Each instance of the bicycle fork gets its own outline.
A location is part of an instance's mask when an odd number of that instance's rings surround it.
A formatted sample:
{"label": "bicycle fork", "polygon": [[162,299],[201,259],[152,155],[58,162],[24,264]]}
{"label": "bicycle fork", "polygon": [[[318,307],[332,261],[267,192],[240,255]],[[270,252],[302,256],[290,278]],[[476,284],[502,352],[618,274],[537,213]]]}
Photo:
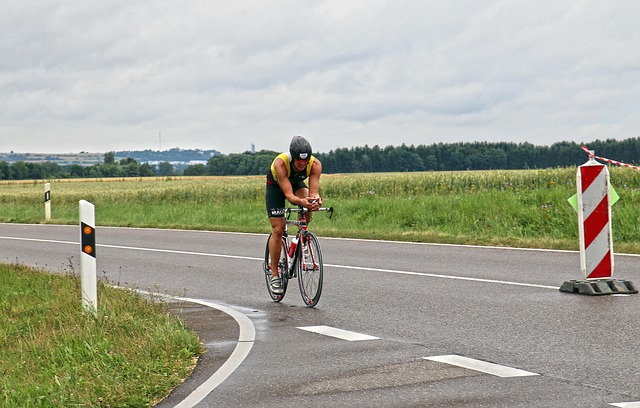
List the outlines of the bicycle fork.
{"label": "bicycle fork", "polygon": [[316,257],[314,253],[313,247],[311,244],[311,237],[306,234],[302,234],[301,241],[304,241],[298,243],[298,249],[295,254],[295,258],[300,262],[301,269],[306,272],[307,271],[313,271],[319,269],[316,261]]}

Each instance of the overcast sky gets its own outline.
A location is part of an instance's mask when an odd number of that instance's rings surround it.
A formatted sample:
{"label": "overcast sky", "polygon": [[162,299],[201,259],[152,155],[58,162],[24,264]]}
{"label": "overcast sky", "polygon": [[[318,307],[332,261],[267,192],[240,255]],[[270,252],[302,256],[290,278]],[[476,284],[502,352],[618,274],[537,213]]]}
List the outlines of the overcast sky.
{"label": "overcast sky", "polygon": [[586,142],[611,138],[620,140],[640,136],[640,2],[633,0],[515,0],[511,1],[451,0],[264,0],[204,1],[98,0],[68,1],[0,0],[0,152],[102,152],[122,150],[185,148],[216,149],[226,154],[246,151],[252,148],[285,151],[292,135],[306,135],[316,151],[325,152],[341,147],[472,141],[528,142],[543,146],[562,141]]}

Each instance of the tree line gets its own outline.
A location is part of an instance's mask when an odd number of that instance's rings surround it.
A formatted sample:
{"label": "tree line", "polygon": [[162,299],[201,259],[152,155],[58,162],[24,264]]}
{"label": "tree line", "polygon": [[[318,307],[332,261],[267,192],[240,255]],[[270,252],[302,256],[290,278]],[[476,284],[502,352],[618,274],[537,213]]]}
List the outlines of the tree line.
{"label": "tree line", "polygon": [[[342,148],[314,155],[323,162],[323,172],[327,174],[338,173],[349,173],[479,170],[516,169],[534,169],[573,166],[577,166],[586,162],[588,157],[579,144],[572,142],[561,142],[546,146],[537,146],[530,143],[517,143],[461,142],[457,143],[439,143],[430,145],[373,146]],[[156,166],[145,163],[139,163],[133,158],[115,160],[113,152],[106,153],[104,163],[91,166],[70,165],[64,166],[49,162],[35,163],[18,161],[14,163],[0,162],[0,180],[75,178],[140,177],[184,175],[188,176],[261,175],[266,173],[272,161],[279,152],[263,150],[255,153],[248,152],[210,157],[206,164],[191,165],[181,172],[168,162],[162,162]],[[640,138],[631,138],[619,141],[611,139],[592,141],[586,145],[599,156],[637,165],[640,159]]]}
{"label": "tree line", "polygon": [[[577,166],[587,162],[588,156],[581,148],[582,144],[571,142],[561,142],[548,146],[537,146],[530,143],[516,143],[462,142],[412,146],[407,145],[382,147],[370,146],[336,149],[329,152],[313,154],[323,163],[323,173],[351,173],[478,170],[519,169],[532,169]],[[265,174],[278,152],[264,150],[253,154],[249,152],[212,157],[205,166],[185,170],[185,175],[189,171],[201,175],[252,175]],[[597,140],[586,145],[598,155],[635,165],[640,159],[640,138],[631,138],[620,141],[609,139],[603,141]]]}

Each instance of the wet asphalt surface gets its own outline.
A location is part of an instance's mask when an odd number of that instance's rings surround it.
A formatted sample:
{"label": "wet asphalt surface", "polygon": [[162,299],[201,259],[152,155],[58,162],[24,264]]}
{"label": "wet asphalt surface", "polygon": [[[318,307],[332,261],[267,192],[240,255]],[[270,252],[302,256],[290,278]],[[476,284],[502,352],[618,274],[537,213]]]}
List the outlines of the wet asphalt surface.
{"label": "wet asphalt surface", "polygon": [[190,376],[168,396],[161,402],[154,407],[167,408],[173,407],[183,400],[222,366],[234,349],[238,339],[238,326],[235,320],[223,312],[212,308],[195,303],[179,301],[169,303],[171,312],[183,321],[186,327],[197,334],[204,348],[204,353],[199,356],[196,366]]}

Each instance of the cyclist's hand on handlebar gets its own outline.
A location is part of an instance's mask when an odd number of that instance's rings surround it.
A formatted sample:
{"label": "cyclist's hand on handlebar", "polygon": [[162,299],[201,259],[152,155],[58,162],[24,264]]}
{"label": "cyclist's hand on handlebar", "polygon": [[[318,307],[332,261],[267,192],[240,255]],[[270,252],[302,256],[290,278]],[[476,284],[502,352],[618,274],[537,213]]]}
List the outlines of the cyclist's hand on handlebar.
{"label": "cyclist's hand on handlebar", "polygon": [[306,197],[308,198],[304,199],[306,202],[303,206],[311,211],[316,211],[321,207],[322,201],[320,197]]}

